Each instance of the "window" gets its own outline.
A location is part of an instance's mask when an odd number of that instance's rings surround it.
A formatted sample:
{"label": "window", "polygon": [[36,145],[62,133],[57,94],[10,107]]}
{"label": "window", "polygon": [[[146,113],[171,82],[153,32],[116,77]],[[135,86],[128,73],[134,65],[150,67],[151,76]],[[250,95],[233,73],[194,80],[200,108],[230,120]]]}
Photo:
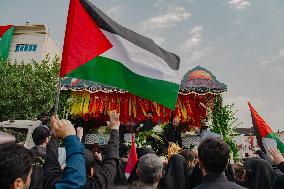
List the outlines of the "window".
{"label": "window", "polygon": [[16,47],[15,52],[27,52],[34,51],[34,53],[37,49],[37,45],[35,44],[16,44]]}

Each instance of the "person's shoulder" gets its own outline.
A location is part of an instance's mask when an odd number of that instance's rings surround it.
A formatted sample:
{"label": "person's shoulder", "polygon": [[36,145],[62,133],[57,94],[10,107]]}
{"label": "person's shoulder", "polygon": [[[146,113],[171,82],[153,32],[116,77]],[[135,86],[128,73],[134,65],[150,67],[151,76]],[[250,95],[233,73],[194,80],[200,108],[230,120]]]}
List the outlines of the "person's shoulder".
{"label": "person's shoulder", "polygon": [[171,128],[169,124],[167,124],[164,128],[164,132],[169,132],[170,128]]}
{"label": "person's shoulder", "polygon": [[202,189],[207,188],[202,184],[199,185],[193,188],[194,189]]}
{"label": "person's shoulder", "polygon": [[[212,188],[218,188],[222,187],[223,188],[238,189],[248,189],[246,188],[241,186],[236,184],[237,183],[233,183],[229,181],[225,181],[227,182],[215,183],[216,184],[215,187]],[[204,189],[208,188],[208,185],[204,184],[201,184],[197,186],[192,189]],[[213,183],[210,184],[211,186],[215,184]]]}
{"label": "person's shoulder", "polygon": [[140,121],[141,122],[137,125],[141,126],[139,125],[144,124],[146,123],[146,120],[144,120]]}
{"label": "person's shoulder", "polygon": [[248,189],[244,187],[232,182],[228,181],[227,184],[228,182],[230,186],[231,184],[230,188],[235,189]]}
{"label": "person's shoulder", "polygon": [[171,123],[169,123],[165,125],[164,129],[167,129],[171,127]]}

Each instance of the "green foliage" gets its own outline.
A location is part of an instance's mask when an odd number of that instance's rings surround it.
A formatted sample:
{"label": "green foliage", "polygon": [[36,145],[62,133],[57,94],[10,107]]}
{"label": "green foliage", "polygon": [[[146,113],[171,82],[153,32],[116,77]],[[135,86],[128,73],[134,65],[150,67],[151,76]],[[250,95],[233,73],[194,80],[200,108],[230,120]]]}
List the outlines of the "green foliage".
{"label": "green foliage", "polygon": [[74,100],[74,99],[70,97],[70,95],[71,91],[62,91],[60,92],[59,101],[58,110],[57,114],[58,112],[58,117],[62,119],[68,119],[69,113],[69,107],[73,104]]}
{"label": "green foliage", "polygon": [[217,96],[219,97],[216,97],[214,106],[212,112],[212,118],[210,128],[211,126],[212,131],[221,135],[223,139],[229,146],[231,152],[235,160],[238,156],[238,151],[237,146],[234,140],[233,141],[234,133],[234,129],[242,123],[238,123],[238,118],[235,117],[234,106],[234,104],[227,105],[223,105],[223,101],[221,96]]}
{"label": "green foliage", "polygon": [[8,60],[0,60],[0,76],[1,74],[0,84],[1,88],[0,93],[0,121],[8,120],[11,119],[15,120],[20,119],[32,119],[36,117],[41,113],[50,109],[55,103],[56,90],[57,86],[59,70],[60,66],[58,57],[52,60],[48,56],[41,62],[36,62],[34,61],[29,64],[19,63],[12,63]]}
{"label": "green foliage", "polygon": [[9,134],[15,137],[17,142],[21,142],[24,143],[26,139],[26,132],[25,134],[22,130],[21,132],[21,129],[14,129],[16,128],[11,129],[2,127],[0,127],[0,131],[4,132],[5,133]]}
{"label": "green foliage", "polygon": [[[135,134],[135,143],[137,148],[141,148],[146,147],[153,149],[156,153],[158,155],[167,155],[162,153],[160,150],[160,145],[162,145],[164,144],[163,137],[164,129],[166,125],[164,124],[162,125],[156,125],[152,130],[141,132],[141,131]],[[125,144],[127,145],[130,149],[131,143],[131,142]]]}

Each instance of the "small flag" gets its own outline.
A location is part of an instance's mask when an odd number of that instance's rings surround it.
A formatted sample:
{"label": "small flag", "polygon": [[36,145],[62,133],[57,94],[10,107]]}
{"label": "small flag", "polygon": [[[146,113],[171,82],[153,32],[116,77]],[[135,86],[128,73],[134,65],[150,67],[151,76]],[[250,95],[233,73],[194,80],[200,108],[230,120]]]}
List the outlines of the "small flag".
{"label": "small flag", "polygon": [[265,151],[265,149],[263,143],[263,138],[270,138],[275,140],[277,144],[277,147],[281,153],[284,153],[284,146],[282,142],[277,135],[277,133],[276,135],[265,121],[266,120],[262,119],[252,106],[250,102],[248,102],[249,107],[251,112],[252,121],[258,144],[263,151]]}
{"label": "small flag", "polygon": [[115,22],[95,6],[87,0],[72,0],[70,2],[66,28],[61,67],[60,74],[61,77],[79,78],[85,80],[95,81],[115,87],[124,89],[136,95],[159,103],[174,110],[181,80],[179,73],[179,68],[180,60],[178,56],[167,51],[155,44],[153,40],[143,36],[120,25]]}
{"label": "small flag", "polygon": [[125,173],[130,175],[130,174],[135,166],[138,160],[136,150],[134,139],[134,134],[132,134],[132,139],[131,148],[129,152],[128,161],[125,169]]}
{"label": "small flag", "polygon": [[14,26],[12,25],[9,25],[5,26],[0,26],[0,58],[6,59],[8,58],[9,50],[12,38],[14,31]]}

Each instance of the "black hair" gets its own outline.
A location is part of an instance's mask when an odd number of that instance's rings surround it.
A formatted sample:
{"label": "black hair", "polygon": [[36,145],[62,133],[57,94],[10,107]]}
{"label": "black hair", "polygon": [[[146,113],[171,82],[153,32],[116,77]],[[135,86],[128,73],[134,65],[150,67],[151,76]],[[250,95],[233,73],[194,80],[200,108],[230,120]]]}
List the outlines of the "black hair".
{"label": "black hair", "polygon": [[1,189],[7,189],[11,188],[11,186],[17,178],[22,178],[24,182],[25,180],[26,182],[27,177],[31,170],[32,166],[34,162],[34,156],[32,152],[22,146],[15,144],[2,144],[0,147],[0,183]]}
{"label": "black hair", "polygon": [[146,113],[147,114],[152,113],[150,114],[154,114],[155,113],[151,110],[147,110]]}
{"label": "black hair", "polygon": [[182,151],[181,152],[180,154],[185,158],[186,162],[191,161],[193,161],[195,158],[196,157],[194,153],[189,149],[186,149]]}
{"label": "black hair", "polygon": [[36,128],[35,129],[32,134],[33,141],[35,145],[39,145],[43,144],[46,138],[50,136],[51,133],[47,126],[40,126]]}
{"label": "black hair", "polygon": [[199,158],[202,162],[207,173],[222,173],[226,168],[228,162],[229,156],[229,148],[227,144],[223,141],[215,138],[210,138],[203,141],[198,148],[198,156]]}

